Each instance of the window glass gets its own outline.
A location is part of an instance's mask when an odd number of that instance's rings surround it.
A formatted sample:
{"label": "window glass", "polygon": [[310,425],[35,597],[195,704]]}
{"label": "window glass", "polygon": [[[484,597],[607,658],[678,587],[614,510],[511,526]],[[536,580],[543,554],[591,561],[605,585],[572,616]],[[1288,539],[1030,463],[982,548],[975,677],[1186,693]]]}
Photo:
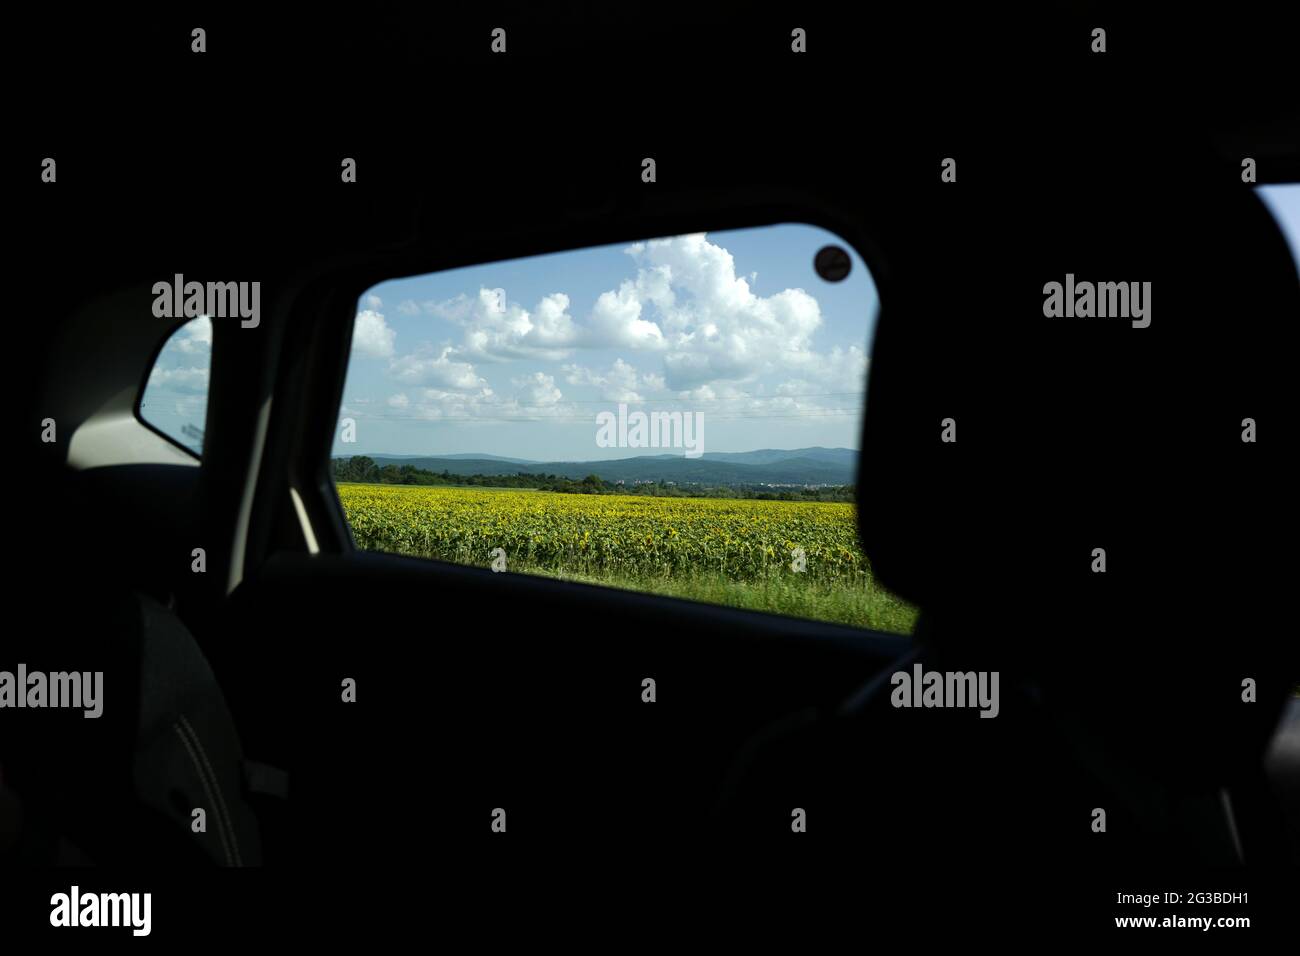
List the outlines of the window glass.
{"label": "window glass", "polygon": [[331,470],[358,547],[476,565],[499,572],[533,574],[898,632],[910,632],[916,611],[876,585],[858,544],[854,499],[869,344],[878,310],[877,290],[863,261],[836,235],[808,225],[787,224],[602,247],[386,281],[367,291],[359,304]]}
{"label": "window glass", "polygon": [[201,458],[206,417],[212,339],[212,323],[208,316],[198,316],[176,329],[168,339],[152,367],[139,403],[139,416],[144,423]]}
{"label": "window glass", "polygon": [[1257,192],[1274,217],[1287,240],[1294,258],[1300,268],[1300,184],[1290,183],[1261,186],[1257,187]]}

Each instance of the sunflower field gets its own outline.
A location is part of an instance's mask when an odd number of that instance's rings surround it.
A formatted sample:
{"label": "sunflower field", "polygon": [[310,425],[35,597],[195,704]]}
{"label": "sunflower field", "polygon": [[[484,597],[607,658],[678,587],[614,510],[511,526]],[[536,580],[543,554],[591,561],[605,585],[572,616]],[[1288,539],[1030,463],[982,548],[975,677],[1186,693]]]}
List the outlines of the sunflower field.
{"label": "sunflower field", "polygon": [[338,483],[338,492],[358,547],[490,568],[502,548],[507,571],[537,574],[905,633],[910,631],[916,611],[876,585],[858,543],[854,505],[844,503],[618,495],[587,495],[525,490]]}

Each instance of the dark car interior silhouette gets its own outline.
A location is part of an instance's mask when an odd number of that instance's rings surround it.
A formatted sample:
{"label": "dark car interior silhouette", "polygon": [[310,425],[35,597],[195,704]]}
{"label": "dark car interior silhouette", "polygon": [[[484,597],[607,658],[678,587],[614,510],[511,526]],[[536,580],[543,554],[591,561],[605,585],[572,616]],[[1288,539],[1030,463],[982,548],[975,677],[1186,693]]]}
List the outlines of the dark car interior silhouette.
{"label": "dark car interior silhouette", "polygon": [[[1294,430],[1289,406],[1300,281],[1284,232],[1240,173],[1242,155],[1257,158],[1262,183],[1300,182],[1300,144],[1286,112],[1243,108],[1225,93],[1131,104],[1132,82],[1149,68],[1121,49],[1111,73],[1078,80],[1080,55],[1024,54],[1053,88],[977,116],[954,100],[924,117],[888,101],[870,110],[869,132],[838,133],[847,115],[817,75],[746,75],[758,103],[793,94],[805,149],[719,136],[714,118],[690,112],[611,130],[595,99],[564,106],[570,129],[587,117],[607,135],[521,155],[506,146],[544,139],[551,79],[530,87],[527,59],[489,120],[463,98],[438,99],[441,129],[502,131],[502,148],[476,148],[467,137],[391,143],[404,111],[373,99],[374,139],[357,148],[321,107],[268,104],[239,138],[263,151],[237,160],[218,147],[176,151],[150,165],[87,100],[78,137],[60,142],[57,195],[31,184],[29,231],[40,313],[12,341],[22,409],[7,495],[12,526],[9,611],[0,670],[104,672],[104,716],[27,708],[0,713],[0,861],[18,867],[134,867],[161,873],[230,866],[364,873],[412,859],[467,873],[559,858],[615,876],[639,853],[672,859],[688,879],[695,850],[816,870],[833,863],[985,869],[1012,861],[1022,874],[1189,866],[1256,872],[1300,864],[1300,679],[1288,609]],[[378,280],[603,244],[784,222],[812,223],[839,234],[869,266],[881,293],[857,472],[861,546],[882,583],[921,609],[915,634],[901,635],[357,549],[329,472],[358,297]],[[201,459],[142,421],[138,405],[160,347],[185,319],[151,315],[152,284],[175,274],[260,280],[261,322],[214,321]],[[1152,282],[1151,326],[1043,318],[1043,284],[1067,275]],[[921,670],[999,672],[999,716],[895,706],[891,675]],[[196,108],[218,108],[233,72],[194,78]],[[960,40],[912,38],[910,50],[961,56]],[[338,157],[359,154],[357,189],[338,188]],[[487,825],[496,807],[509,811],[509,849]],[[640,179],[640,156],[659,162],[652,194]],[[33,142],[54,134],[54,120],[29,117]],[[792,841],[791,809],[806,812],[806,842]],[[1057,115],[1106,116],[1105,126],[1060,124]],[[940,180],[940,159],[958,156],[957,183]],[[1258,421],[1259,442],[1241,441],[1244,418]],[[1096,547],[1107,549],[1107,573],[1089,568]],[[957,421],[958,441],[939,441],[945,418]],[[356,704],[339,702],[343,680],[355,680]],[[329,57],[354,49],[334,30]],[[656,680],[657,701],[642,701],[643,678]]]}

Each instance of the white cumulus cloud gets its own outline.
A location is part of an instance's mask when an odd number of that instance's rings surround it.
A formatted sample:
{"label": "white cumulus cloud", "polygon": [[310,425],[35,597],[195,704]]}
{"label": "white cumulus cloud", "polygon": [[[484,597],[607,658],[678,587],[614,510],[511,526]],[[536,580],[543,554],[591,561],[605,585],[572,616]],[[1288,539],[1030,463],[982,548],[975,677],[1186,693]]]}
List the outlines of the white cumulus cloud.
{"label": "white cumulus cloud", "polygon": [[[391,358],[395,353],[396,331],[387,325],[384,315],[371,309],[366,309],[357,314],[354,326],[352,345],[353,351],[365,356],[375,358]],[[371,295],[370,300],[377,299]]]}

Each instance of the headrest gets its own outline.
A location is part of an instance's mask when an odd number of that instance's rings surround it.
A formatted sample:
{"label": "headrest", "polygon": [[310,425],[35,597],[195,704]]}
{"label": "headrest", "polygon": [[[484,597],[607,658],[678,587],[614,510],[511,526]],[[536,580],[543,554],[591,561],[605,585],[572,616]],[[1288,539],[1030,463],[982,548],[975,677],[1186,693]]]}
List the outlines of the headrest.
{"label": "headrest", "polygon": [[[858,521],[865,552],[880,583],[922,606],[930,617],[929,646],[1028,674],[1062,706],[1087,718],[1112,751],[1155,773],[1218,781],[1253,765],[1299,675],[1294,641],[1285,635],[1290,544],[1277,525],[1293,508],[1295,430],[1282,403],[1296,352],[1288,345],[1300,316],[1300,283],[1286,241],[1253,189],[1220,162],[1193,162],[1189,153],[1101,155],[1084,151],[1022,181],[927,206],[931,243],[917,241],[882,295],[871,364],[858,488]],[[1124,283],[1142,295],[1140,315],[1097,315],[1100,284]],[[1055,282],[1076,308],[1052,303]]]}
{"label": "headrest", "polygon": [[[1030,605],[1099,601],[1105,592],[1166,593],[1177,600],[1216,595],[1221,605],[1253,601],[1274,567],[1259,544],[1283,499],[1282,463],[1292,426],[1282,418],[1281,398],[1294,352],[1285,346],[1300,315],[1300,284],[1285,240],[1251,187],[1220,161],[1193,161],[1188,153],[1072,151],[1033,157],[992,183],[971,183],[967,194],[942,192],[918,202],[917,218],[925,224],[894,257],[873,344],[858,486],[860,538],[875,573],[885,586],[931,610],[964,610],[990,624],[1021,618]],[[1106,576],[1092,571],[1096,548],[1105,550]],[[1247,418],[1255,420],[1257,442],[1242,441]],[[1098,316],[1099,296],[1117,315]]]}

